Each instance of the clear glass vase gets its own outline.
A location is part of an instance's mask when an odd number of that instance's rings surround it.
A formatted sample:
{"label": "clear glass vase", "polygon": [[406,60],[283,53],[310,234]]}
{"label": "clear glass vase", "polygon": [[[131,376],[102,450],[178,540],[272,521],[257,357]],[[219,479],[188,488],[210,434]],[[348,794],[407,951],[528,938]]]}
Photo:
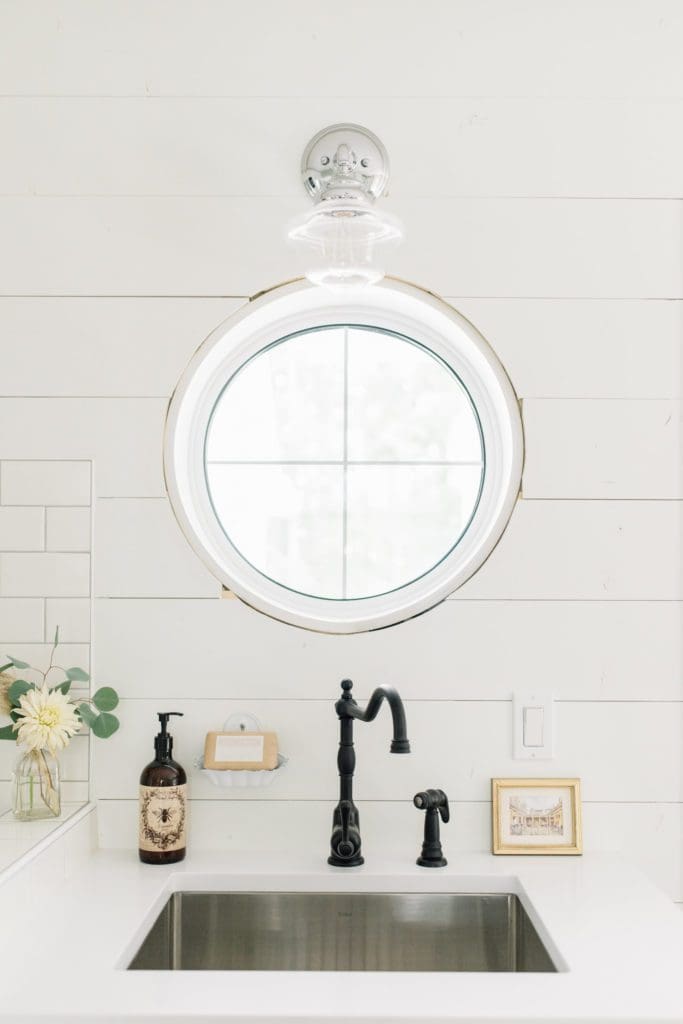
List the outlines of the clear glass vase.
{"label": "clear glass vase", "polygon": [[21,820],[33,820],[59,816],[61,809],[59,767],[58,759],[46,749],[35,750],[22,750],[12,776],[12,789],[13,811],[15,817]]}

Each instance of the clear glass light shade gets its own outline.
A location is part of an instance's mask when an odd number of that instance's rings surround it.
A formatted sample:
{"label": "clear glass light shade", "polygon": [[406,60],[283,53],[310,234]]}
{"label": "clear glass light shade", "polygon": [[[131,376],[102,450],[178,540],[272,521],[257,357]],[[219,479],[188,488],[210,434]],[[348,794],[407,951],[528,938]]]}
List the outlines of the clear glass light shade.
{"label": "clear glass light shade", "polygon": [[358,285],[371,284],[381,280],[385,272],[377,258],[378,249],[384,250],[398,244],[403,236],[402,226],[396,218],[375,208],[365,197],[342,198],[322,199],[302,217],[290,225],[287,236],[291,241],[306,247],[310,255],[310,263],[305,275],[312,283],[320,285]]}

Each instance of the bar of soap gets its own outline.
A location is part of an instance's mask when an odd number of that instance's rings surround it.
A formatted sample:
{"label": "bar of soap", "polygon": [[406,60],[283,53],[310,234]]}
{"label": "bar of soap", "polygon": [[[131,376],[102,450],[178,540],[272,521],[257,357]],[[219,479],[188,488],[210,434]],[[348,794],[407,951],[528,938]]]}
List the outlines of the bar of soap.
{"label": "bar of soap", "polygon": [[271,770],[277,767],[278,744],[276,732],[209,732],[206,737],[204,757],[204,767],[213,770]]}

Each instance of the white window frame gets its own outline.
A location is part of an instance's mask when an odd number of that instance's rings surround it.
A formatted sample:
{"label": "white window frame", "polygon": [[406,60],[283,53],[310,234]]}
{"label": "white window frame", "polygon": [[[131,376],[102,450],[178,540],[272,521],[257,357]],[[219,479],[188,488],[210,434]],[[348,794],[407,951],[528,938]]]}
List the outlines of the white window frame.
{"label": "white window frame", "polygon": [[[490,554],[505,530],[519,493],[524,453],[523,431],[518,400],[508,376],[492,349],[470,322],[442,300],[412,285],[387,278],[372,287],[327,289],[299,280],[259,295],[216,328],[197,351],[180,380],[169,405],[164,440],[164,466],[168,493],[177,521],[194,550],[218,580],[249,605],[270,616],[293,625],[327,633],[344,634],[383,628],[414,617],[440,603],[474,574]],[[486,464],[481,498],[468,529],[448,555],[425,575],[389,593],[360,599],[325,599],[298,593],[264,576],[231,545],[213,512],[204,469],[204,443],[212,410],[227,380],[262,349],[295,332],[337,323],[360,324],[405,335],[434,352],[457,374],[468,391],[480,418]]]}

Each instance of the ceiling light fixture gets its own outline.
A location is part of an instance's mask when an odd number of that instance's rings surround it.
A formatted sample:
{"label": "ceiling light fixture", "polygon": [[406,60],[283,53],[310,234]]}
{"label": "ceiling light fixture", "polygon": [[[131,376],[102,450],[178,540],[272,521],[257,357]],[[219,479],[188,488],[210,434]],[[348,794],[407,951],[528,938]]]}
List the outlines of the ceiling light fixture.
{"label": "ceiling light fixture", "polygon": [[288,238],[308,249],[310,263],[305,276],[317,285],[363,285],[375,283],[384,276],[384,270],[377,261],[376,249],[398,244],[403,236],[402,226],[396,218],[376,208],[375,200],[386,194],[389,178],[389,160],[385,147],[372,132],[355,124],[338,124],[325,128],[312,138],[304,151],[301,168],[304,186],[315,205],[288,227]]}

